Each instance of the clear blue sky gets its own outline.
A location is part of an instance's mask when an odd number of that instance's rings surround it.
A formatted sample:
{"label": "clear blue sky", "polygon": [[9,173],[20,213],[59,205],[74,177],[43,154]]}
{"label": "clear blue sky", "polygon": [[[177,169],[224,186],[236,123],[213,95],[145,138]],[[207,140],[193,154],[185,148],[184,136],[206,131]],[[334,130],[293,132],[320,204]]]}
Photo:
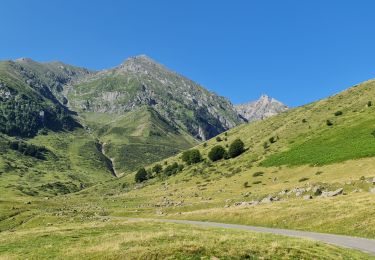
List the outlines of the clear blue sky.
{"label": "clear blue sky", "polygon": [[359,82],[375,77],[375,1],[369,0],[243,0],[180,0],[87,1],[79,0],[2,0],[0,7],[0,59],[13,59],[21,57],[29,57],[38,61],[60,60],[64,62],[93,69],[101,69],[115,66],[131,55],[145,54],[236,103],[255,99],[264,92],[292,106],[301,105],[333,94]]}

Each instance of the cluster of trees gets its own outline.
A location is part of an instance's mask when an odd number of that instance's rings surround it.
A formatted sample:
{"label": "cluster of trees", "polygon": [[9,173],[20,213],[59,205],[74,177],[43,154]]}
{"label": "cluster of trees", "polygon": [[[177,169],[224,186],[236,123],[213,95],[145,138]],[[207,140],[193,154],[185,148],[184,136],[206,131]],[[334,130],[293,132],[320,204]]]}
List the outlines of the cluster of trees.
{"label": "cluster of trees", "polygon": [[9,135],[16,136],[31,136],[35,135],[40,127],[39,113],[41,109],[39,105],[33,101],[29,100],[20,97],[18,98],[10,99],[0,102],[0,131]]}
{"label": "cluster of trees", "polygon": [[235,158],[241,154],[245,151],[244,144],[241,139],[235,139],[230,145],[228,149],[228,151],[222,146],[221,145],[217,145],[212,148],[208,154],[209,159],[212,161],[217,161],[223,159]]}
{"label": "cluster of trees", "polygon": [[13,150],[15,150],[25,155],[33,157],[39,159],[43,160],[45,159],[45,155],[48,150],[44,147],[42,146],[38,146],[21,141],[10,141],[8,144],[9,148],[10,148]]}
{"label": "cluster of trees", "polygon": [[167,166],[163,169],[163,165],[157,164],[150,169],[146,170],[145,168],[140,168],[135,175],[135,181],[139,183],[140,183],[149,179],[151,179],[157,176],[171,176],[183,170],[184,166],[176,162],[172,164]]}
{"label": "cluster of trees", "polygon": [[[158,164],[154,165],[152,169],[146,170],[144,167],[138,170],[135,176],[135,181],[139,183],[155,177],[156,176],[170,176],[175,174],[183,170],[184,166],[183,164],[179,164],[176,162],[167,166],[163,169],[162,165]],[[242,154],[245,150],[243,141],[240,139],[235,139],[229,146],[227,151],[222,145],[217,145],[212,148],[208,154],[208,157],[212,162],[224,159],[234,158]],[[183,152],[181,159],[188,165],[196,164],[204,160],[199,150],[197,149],[191,149]]]}
{"label": "cluster of trees", "polygon": [[36,102],[23,95],[15,95],[8,99],[4,100],[0,100],[0,132],[4,133],[11,136],[31,137],[36,135],[40,129],[45,128],[57,131],[64,129],[71,130],[79,126],[79,125],[64,108],[57,105],[52,105],[49,107],[44,107],[41,105],[41,101]]}

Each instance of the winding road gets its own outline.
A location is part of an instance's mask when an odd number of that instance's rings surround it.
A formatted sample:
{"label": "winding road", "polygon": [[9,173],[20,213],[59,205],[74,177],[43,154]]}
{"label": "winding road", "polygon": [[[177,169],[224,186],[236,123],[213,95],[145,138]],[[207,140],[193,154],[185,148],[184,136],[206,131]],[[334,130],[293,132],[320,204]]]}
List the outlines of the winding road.
{"label": "winding road", "polygon": [[234,229],[257,232],[268,233],[293,237],[297,237],[311,239],[335,245],[337,246],[355,249],[368,253],[371,255],[375,256],[375,239],[370,239],[340,235],[321,233],[302,231],[283,229],[251,226],[234,224],[218,223],[214,222],[196,221],[185,220],[163,219],[130,218],[125,219],[138,220],[148,220],[162,222],[182,224],[195,225],[207,227],[225,228]]}

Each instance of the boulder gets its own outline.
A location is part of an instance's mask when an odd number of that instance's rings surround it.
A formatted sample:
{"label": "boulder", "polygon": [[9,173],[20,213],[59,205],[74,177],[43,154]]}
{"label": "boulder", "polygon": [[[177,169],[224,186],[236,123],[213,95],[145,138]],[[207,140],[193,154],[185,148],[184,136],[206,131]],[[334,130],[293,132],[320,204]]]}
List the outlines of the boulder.
{"label": "boulder", "polygon": [[371,188],[370,191],[371,193],[375,193],[375,188]]}
{"label": "boulder", "polygon": [[261,202],[262,203],[271,203],[272,202],[272,198],[266,197],[262,199]]}
{"label": "boulder", "polygon": [[321,196],[324,197],[333,197],[339,195],[343,193],[343,188],[340,188],[334,191],[331,191],[323,192]]}
{"label": "boulder", "polygon": [[306,195],[302,197],[304,198],[302,199],[307,200],[311,200],[313,197],[310,195]]}

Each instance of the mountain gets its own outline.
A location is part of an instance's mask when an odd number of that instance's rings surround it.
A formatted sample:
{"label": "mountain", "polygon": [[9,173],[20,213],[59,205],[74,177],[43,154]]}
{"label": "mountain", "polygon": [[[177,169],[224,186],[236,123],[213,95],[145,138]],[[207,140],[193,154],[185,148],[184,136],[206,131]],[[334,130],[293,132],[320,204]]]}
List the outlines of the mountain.
{"label": "mountain", "polygon": [[156,111],[173,127],[183,130],[198,140],[206,140],[243,122],[231,104],[227,99],[208,91],[194,82],[168,69],[145,55],[140,55],[129,59],[117,67],[97,73],[73,86],[68,91],[69,104],[74,110],[82,112],[96,112],[118,115],[135,109],[142,106],[151,107]]}
{"label": "mountain", "polygon": [[243,122],[231,103],[226,99],[208,91],[196,83],[156,62],[145,55],[128,58],[125,62],[114,68],[91,74],[66,86],[64,91],[70,109],[77,112],[87,126],[104,145],[104,150],[113,160],[118,171],[123,172],[134,171],[146,162],[153,162],[172,155],[195,145],[199,142],[210,138]]}
{"label": "mountain", "polygon": [[[0,154],[0,172],[4,184],[17,194],[58,194],[71,192],[137,169],[146,163],[152,163],[180,152],[243,122],[229,101],[206,90],[192,81],[170,70],[145,55],[130,58],[116,68],[100,71],[94,71],[58,62],[37,62],[27,58],[0,62],[0,137],[3,147]],[[18,185],[10,184],[12,179],[17,180]]]}
{"label": "mountain", "polygon": [[258,100],[254,101],[244,104],[235,105],[235,108],[240,115],[244,118],[248,120],[249,122],[257,120],[261,120],[287,110],[289,108],[279,101],[266,95],[262,95]]}

